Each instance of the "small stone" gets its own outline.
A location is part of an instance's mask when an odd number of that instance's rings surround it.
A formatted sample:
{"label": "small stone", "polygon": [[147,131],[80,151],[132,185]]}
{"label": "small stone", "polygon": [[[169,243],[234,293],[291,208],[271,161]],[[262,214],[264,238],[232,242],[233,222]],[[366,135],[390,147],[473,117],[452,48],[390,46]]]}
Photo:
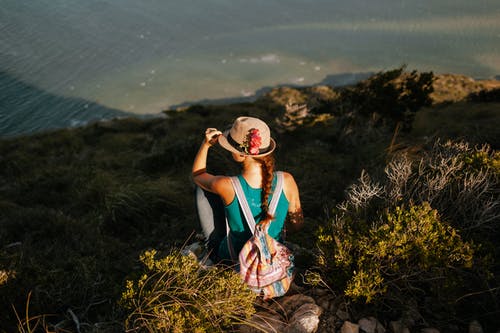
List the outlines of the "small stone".
{"label": "small stone", "polygon": [[385,333],[386,331],[386,329],[378,319],[375,319],[377,323],[376,329],[376,333]]}
{"label": "small stone", "polygon": [[469,328],[468,332],[471,333],[483,333],[483,329],[480,323],[476,320],[474,320],[469,324]]}
{"label": "small stone", "polygon": [[361,318],[358,322],[359,328],[366,333],[376,333],[377,321],[374,317],[370,317],[368,318]]}
{"label": "small stone", "polygon": [[377,323],[376,333],[385,333],[386,331],[386,329],[378,320]]}
{"label": "small stone", "polygon": [[389,324],[389,326],[390,330],[394,333],[410,333],[410,330],[400,321],[391,321]]}
{"label": "small stone", "polygon": [[299,307],[290,320],[289,323],[284,332],[287,333],[313,333],[317,331],[319,323],[319,318],[322,313],[322,308],[315,304],[310,303],[306,303]]}
{"label": "small stone", "polygon": [[280,303],[275,303],[272,307],[275,311],[279,312],[283,311],[286,318],[290,318],[296,310],[306,303],[312,304],[316,304],[312,297],[300,294],[295,295],[282,297],[284,298],[278,302]]}
{"label": "small stone", "polygon": [[358,325],[359,325],[361,330],[367,333],[385,333],[386,330],[380,322],[374,317],[369,317],[367,318],[363,318],[358,321]]}
{"label": "small stone", "polygon": [[286,326],[286,324],[283,319],[279,314],[263,311],[259,311],[252,316],[247,325],[242,325],[238,328],[240,333],[268,333],[283,332]]}
{"label": "small stone", "polygon": [[359,325],[357,324],[355,324],[349,321],[345,321],[342,326],[340,332],[341,333],[359,333]]}
{"label": "small stone", "polygon": [[182,249],[181,254],[182,254],[186,256],[191,256],[195,259],[198,260],[200,256],[201,256],[203,251],[203,247],[200,242],[195,242],[191,244]]}

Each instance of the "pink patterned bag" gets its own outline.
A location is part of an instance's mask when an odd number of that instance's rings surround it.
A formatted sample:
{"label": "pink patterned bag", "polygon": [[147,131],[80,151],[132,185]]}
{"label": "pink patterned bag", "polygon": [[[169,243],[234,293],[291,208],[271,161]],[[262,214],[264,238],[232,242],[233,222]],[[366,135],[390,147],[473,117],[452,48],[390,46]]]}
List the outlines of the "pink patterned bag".
{"label": "pink patterned bag", "polygon": [[293,279],[293,272],[294,266],[292,253],[288,248],[267,234],[267,230],[268,226],[257,225],[253,236],[244,246],[239,254],[240,275],[245,283],[253,290],[258,293],[263,293],[264,299],[271,298],[284,295],[288,290]]}

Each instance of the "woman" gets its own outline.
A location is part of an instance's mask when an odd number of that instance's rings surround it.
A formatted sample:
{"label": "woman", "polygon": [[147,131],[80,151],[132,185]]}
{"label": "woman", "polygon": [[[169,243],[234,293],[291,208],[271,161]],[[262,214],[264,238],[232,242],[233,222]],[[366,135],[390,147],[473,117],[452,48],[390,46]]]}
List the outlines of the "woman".
{"label": "woman", "polygon": [[[283,172],[283,190],[280,194],[275,216],[271,216],[268,211],[270,202],[277,179],[277,175],[274,169],[274,159],[272,154],[276,146],[275,141],[271,138],[269,127],[260,119],[249,117],[239,117],[234,122],[231,129],[223,133],[214,128],[208,128],[205,132],[205,138],[195,158],[192,169],[194,182],[203,189],[216,194],[222,199],[230,231],[228,236],[234,252],[237,255],[245,243],[251,237],[252,232],[248,226],[242,213],[230,177],[213,175],[206,172],[206,163],[209,148],[217,142],[232,154],[233,159],[242,165],[242,171],[238,178],[256,223],[271,223],[268,230],[269,236],[281,241],[281,235],[285,225],[285,219],[288,228],[294,230],[299,229],[303,223],[303,217],[297,184],[291,174]],[[227,241],[221,241],[219,246],[215,249],[219,260],[233,260]]]}

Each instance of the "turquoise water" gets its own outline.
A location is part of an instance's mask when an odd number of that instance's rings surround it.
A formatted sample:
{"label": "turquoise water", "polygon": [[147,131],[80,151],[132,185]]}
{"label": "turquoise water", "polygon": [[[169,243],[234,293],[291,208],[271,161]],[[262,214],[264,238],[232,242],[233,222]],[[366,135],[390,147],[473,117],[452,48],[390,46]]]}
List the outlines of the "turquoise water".
{"label": "turquoise water", "polygon": [[373,1],[267,0],[152,0],[142,1],[120,0],[0,0],[0,136],[38,131],[48,128],[79,125],[89,121],[131,114],[157,114],[163,109],[207,99],[235,98],[252,96],[259,88],[281,84],[309,85],[321,82],[330,74],[342,80],[357,76],[351,74],[379,71],[407,64],[409,69],[430,70],[439,73],[459,73],[479,78],[491,78],[500,74],[500,4],[498,0]]}

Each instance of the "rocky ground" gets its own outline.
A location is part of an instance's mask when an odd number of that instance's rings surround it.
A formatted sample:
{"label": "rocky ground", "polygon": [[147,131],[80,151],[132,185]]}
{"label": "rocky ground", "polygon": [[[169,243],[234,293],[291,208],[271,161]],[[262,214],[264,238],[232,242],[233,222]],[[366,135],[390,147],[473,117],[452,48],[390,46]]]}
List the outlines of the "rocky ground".
{"label": "rocky ground", "polygon": [[[272,333],[276,332],[289,333],[358,333],[362,332],[367,333],[408,333],[412,332],[429,333],[437,333],[444,332],[432,327],[425,327],[417,326],[418,314],[409,312],[402,317],[384,324],[374,316],[366,316],[356,321],[350,316],[343,297],[334,295],[330,290],[317,288],[306,290],[295,285],[289,294],[275,301],[260,302],[258,310],[251,319],[251,326],[242,327],[239,333]],[[483,333],[484,331],[479,321],[473,319],[468,326],[468,333]],[[458,328],[454,332],[461,332]],[[500,332],[500,327],[496,332]]]}

